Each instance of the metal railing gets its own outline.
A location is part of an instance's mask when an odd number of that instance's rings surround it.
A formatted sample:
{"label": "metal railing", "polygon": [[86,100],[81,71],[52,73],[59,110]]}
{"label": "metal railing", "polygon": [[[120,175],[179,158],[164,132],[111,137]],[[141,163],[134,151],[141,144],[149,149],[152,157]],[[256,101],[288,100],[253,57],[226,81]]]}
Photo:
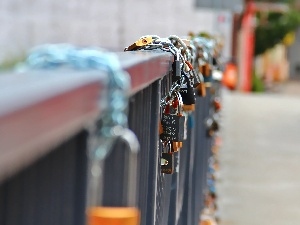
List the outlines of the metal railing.
{"label": "metal railing", "polygon": [[[102,110],[98,106],[98,98],[105,95],[106,89],[100,72],[79,72],[61,70],[53,72],[34,72],[20,75],[10,74],[0,76],[0,225],[38,225],[42,224],[85,225],[85,216],[87,181],[87,147],[88,133],[84,130],[90,123],[96,123]],[[208,117],[211,104],[211,94],[208,87],[206,97],[197,97],[196,110],[191,114],[188,131],[189,135],[182,148],[175,156],[180,161],[178,172],[171,175],[161,173],[159,129],[160,100],[169,90],[171,83],[171,65],[174,57],[168,53],[146,52],[117,52],[122,68],[130,74],[132,87],[128,113],[129,127],[136,135],[140,143],[140,151],[138,155],[138,180],[139,188],[137,193],[138,205],[141,212],[141,225],[185,224],[198,224],[200,213],[203,207],[208,161],[213,139],[207,135],[207,129],[204,121]],[[104,190],[103,204],[122,206],[123,193],[115,187],[123,188],[126,177],[116,174],[123,166],[126,152],[117,150],[126,148],[123,143],[116,143],[112,152],[105,161]]]}

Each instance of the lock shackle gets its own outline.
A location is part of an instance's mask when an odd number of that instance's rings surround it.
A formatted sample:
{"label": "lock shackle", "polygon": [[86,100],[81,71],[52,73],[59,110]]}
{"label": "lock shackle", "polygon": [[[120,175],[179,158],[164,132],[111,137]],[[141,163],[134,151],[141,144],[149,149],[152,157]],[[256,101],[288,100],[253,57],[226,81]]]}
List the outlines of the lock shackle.
{"label": "lock shackle", "polygon": [[169,141],[165,141],[163,142],[162,143],[163,150],[161,151],[164,153],[170,153],[171,151],[171,142]]}
{"label": "lock shackle", "polygon": [[180,58],[183,62],[184,60],[184,58],[180,51],[177,47],[175,47],[173,43],[170,43],[169,50],[175,57],[176,55],[176,60],[180,61]]}
{"label": "lock shackle", "polygon": [[143,35],[145,36],[141,36],[140,39],[148,37],[150,37],[154,40],[159,39],[161,38],[157,35]]}
{"label": "lock shackle", "polygon": [[182,115],[183,107],[183,103],[181,94],[177,91],[176,90],[175,95],[178,101],[177,110],[179,115]]}
{"label": "lock shackle", "polygon": [[192,50],[192,46],[189,46],[188,49],[189,54],[187,59],[186,59],[191,65],[195,65],[194,64],[196,60],[196,56],[195,52],[196,52],[193,48]]}
{"label": "lock shackle", "polygon": [[199,70],[198,72],[201,84],[202,83],[204,83],[204,76]]}
{"label": "lock shackle", "polygon": [[127,202],[129,206],[133,206],[136,204],[136,200],[135,193],[136,195],[137,177],[137,157],[140,147],[138,140],[136,136],[130,129],[121,127],[115,127],[114,131],[115,135],[112,137],[104,137],[99,140],[101,144],[94,154],[90,156],[90,166],[89,189],[88,202],[86,203],[90,206],[97,206],[102,205],[104,184],[104,166],[105,160],[112,151],[113,147],[117,140],[121,140],[127,145],[129,153],[128,161],[125,165],[130,167],[126,171],[128,172],[127,177],[127,189],[130,193],[127,194]]}
{"label": "lock shackle", "polygon": [[192,54],[190,46],[191,45],[187,46],[187,48],[185,52],[184,51],[185,60],[190,61],[192,60]]}
{"label": "lock shackle", "polygon": [[204,60],[210,63],[212,63],[213,52],[215,47],[215,41],[211,39],[207,39],[202,37],[198,37],[194,39],[194,43],[198,48],[202,50],[202,52],[207,54],[207,57],[204,57]]}
{"label": "lock shackle", "polygon": [[[195,55],[197,54],[195,54],[197,51],[196,47],[192,41],[189,47],[188,47],[190,51],[192,56],[194,56],[195,59]],[[193,60],[195,60],[194,58]]]}
{"label": "lock shackle", "polygon": [[130,155],[127,165],[129,167],[127,171],[128,171],[127,190],[128,190],[127,197],[128,202],[126,203],[130,206],[136,206],[137,180],[138,160],[138,153],[140,149],[140,145],[138,140],[136,136],[130,129],[126,128],[124,128],[121,135],[120,135],[116,137],[123,141],[127,144]]}
{"label": "lock shackle", "polygon": [[176,40],[179,44],[180,42],[181,47],[182,45],[183,51],[184,53],[187,49],[187,48],[186,44],[181,40],[182,39],[175,35],[170,35],[168,38],[171,40]]}
{"label": "lock shackle", "polygon": [[154,40],[156,41],[154,42],[161,44],[168,45],[168,46],[172,44],[170,40],[166,38],[158,38]]}
{"label": "lock shackle", "polygon": [[[126,206],[103,206],[96,203],[102,202],[103,195],[103,180],[102,171],[99,173],[96,185],[100,186],[102,189],[97,189],[93,191],[99,192],[93,196],[98,198],[89,199],[97,204],[89,204],[89,207],[87,211],[87,217],[88,225],[115,224],[137,225],[140,224],[140,212],[138,208],[137,209],[136,193],[138,193],[137,186],[137,162],[138,164],[137,155],[140,148],[139,143],[135,135],[131,130],[127,128],[123,128],[119,134],[115,136],[111,142],[114,142],[118,139],[123,141],[127,144],[130,154],[130,155],[126,164],[129,168],[125,170],[128,174],[126,181],[127,181],[127,187]],[[101,164],[103,169],[103,163]]]}

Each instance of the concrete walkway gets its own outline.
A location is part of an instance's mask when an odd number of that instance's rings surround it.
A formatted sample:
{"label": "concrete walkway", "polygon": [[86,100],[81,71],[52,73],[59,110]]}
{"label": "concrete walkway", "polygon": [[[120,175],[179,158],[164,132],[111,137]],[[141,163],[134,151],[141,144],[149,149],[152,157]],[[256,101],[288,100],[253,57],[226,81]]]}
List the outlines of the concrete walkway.
{"label": "concrete walkway", "polygon": [[220,221],[220,225],[300,225],[300,85],[293,92],[289,91],[283,88],[280,93],[264,94],[253,94],[249,95],[238,93],[230,93],[226,91],[223,96],[223,104],[224,106],[222,130],[221,134],[223,141],[222,147],[219,154],[220,164],[220,174],[217,186],[218,192],[218,202]]}

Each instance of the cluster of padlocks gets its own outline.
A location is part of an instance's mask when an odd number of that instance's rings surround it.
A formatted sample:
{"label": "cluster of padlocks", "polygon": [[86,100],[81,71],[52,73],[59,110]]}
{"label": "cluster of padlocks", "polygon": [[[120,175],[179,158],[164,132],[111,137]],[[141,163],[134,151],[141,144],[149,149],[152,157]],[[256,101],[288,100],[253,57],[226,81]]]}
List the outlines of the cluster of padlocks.
{"label": "cluster of padlocks", "polygon": [[125,51],[142,51],[159,50],[173,54],[174,58],[172,65],[172,84],[168,93],[161,100],[161,120],[159,133],[163,149],[161,156],[161,172],[168,174],[174,173],[174,154],[182,148],[184,140],[187,140],[187,122],[190,115],[195,109],[196,95],[204,97],[208,86],[213,96],[210,115],[205,122],[207,129],[207,135],[212,136],[219,129],[218,116],[218,112],[220,109],[220,100],[214,83],[219,83],[221,78],[221,67],[219,60],[221,48],[219,43],[215,39],[202,37],[191,37],[187,39],[182,39],[175,35],[164,38],[154,35],[148,35],[142,37],[134,43],[126,48]]}
{"label": "cluster of padlocks", "polygon": [[[206,127],[206,133],[208,137],[216,137],[216,133],[219,129],[219,115],[221,107],[219,87],[222,76],[222,64],[219,62],[222,48],[221,44],[215,39],[198,36],[190,37],[183,39],[174,35],[164,38],[154,35],[147,35],[142,37],[134,43],[126,48],[125,51],[149,51],[158,50],[171,53],[174,57],[172,64],[172,84],[168,92],[161,100],[161,117],[159,127],[159,133],[162,146],[161,159],[161,172],[167,174],[174,174],[179,160],[175,157],[177,152],[183,147],[184,142],[187,138],[188,121],[193,121],[193,112],[196,108],[196,96],[205,97],[207,90],[211,92],[209,115],[203,122]],[[219,145],[214,142],[211,152],[211,157],[209,158],[207,178],[207,190],[205,190],[205,198],[204,207],[200,219],[202,224],[217,224],[216,190],[215,185],[217,169],[218,169],[217,154]]]}
{"label": "cluster of padlocks", "polygon": [[204,203],[204,207],[201,213],[200,220],[200,225],[217,225],[219,221],[218,209],[217,204],[217,199],[216,182],[218,178],[219,167],[218,154],[219,152],[221,139],[217,136],[213,146],[212,147],[211,155],[208,160],[207,186],[207,188],[205,191]]}

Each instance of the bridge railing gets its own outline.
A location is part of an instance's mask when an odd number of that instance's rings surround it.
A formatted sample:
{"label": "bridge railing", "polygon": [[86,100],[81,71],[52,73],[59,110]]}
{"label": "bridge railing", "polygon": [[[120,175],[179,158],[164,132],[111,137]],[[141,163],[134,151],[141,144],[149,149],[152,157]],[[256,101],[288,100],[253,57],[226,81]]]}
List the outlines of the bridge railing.
{"label": "bridge railing", "polygon": [[[85,128],[92,123],[96,123],[100,116],[103,108],[99,107],[99,98],[108,92],[101,72],[83,72],[63,70],[37,71],[19,74],[9,73],[0,76],[0,224],[6,225],[25,224],[38,225],[42,224],[85,225],[88,159],[87,154],[88,142],[88,133]],[[131,90],[128,115],[129,127],[136,135],[140,144],[140,151],[138,155],[138,188],[137,196],[142,225],[185,224],[198,224],[200,213],[204,206],[204,193],[207,187],[208,158],[210,157],[213,138],[207,135],[207,128],[204,122],[209,115],[212,102],[211,88],[207,87],[207,96],[196,98],[196,109],[188,118],[188,134],[181,150],[174,155],[178,163],[175,173],[171,175],[161,173],[161,144],[159,138],[160,99],[168,92],[171,84],[171,65],[174,57],[168,53],[159,53],[123,52],[116,53],[124,70],[128,72],[131,78]],[[124,165],[124,151],[117,151],[125,147],[121,143],[114,145],[114,151],[105,159],[104,192],[104,201],[116,206],[124,196],[118,189],[112,188],[118,181],[120,190],[125,179],[121,173],[116,176],[116,171]]]}

